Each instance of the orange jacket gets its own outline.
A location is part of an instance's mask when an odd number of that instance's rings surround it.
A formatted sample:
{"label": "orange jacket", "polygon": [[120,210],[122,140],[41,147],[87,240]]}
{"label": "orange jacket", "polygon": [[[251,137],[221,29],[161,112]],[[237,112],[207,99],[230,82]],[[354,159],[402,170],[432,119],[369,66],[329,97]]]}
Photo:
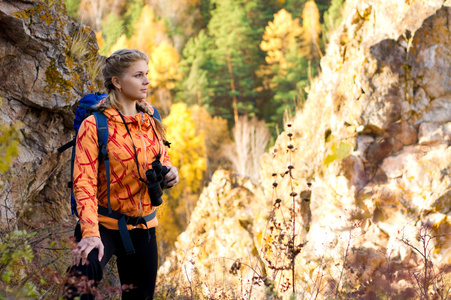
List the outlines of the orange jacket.
{"label": "orange jacket", "polygon": [[[108,207],[107,194],[106,174],[103,162],[99,165],[98,154],[99,150],[95,117],[91,115],[82,122],[77,136],[73,178],[73,189],[77,205],[77,209],[83,237],[99,236],[98,223],[110,229],[118,229],[117,220],[97,214],[97,205]],[[113,109],[108,109],[103,112],[107,116],[109,136],[107,148],[110,164],[110,200],[112,209],[121,213],[134,217],[148,215],[156,209],[151,204],[145,183],[140,182],[131,139],[118,112]],[[151,164],[157,154],[161,150],[161,163],[166,166],[170,166],[170,160],[166,149],[161,138],[156,139],[152,126],[155,128],[154,120],[148,114],[140,113],[134,116],[123,116],[132,136],[137,153],[141,177],[146,180],[145,171],[151,168]],[[158,226],[158,222],[155,218],[147,223],[148,228]],[[144,224],[139,224],[136,228],[145,228]],[[128,229],[132,229],[133,225],[127,225]]]}

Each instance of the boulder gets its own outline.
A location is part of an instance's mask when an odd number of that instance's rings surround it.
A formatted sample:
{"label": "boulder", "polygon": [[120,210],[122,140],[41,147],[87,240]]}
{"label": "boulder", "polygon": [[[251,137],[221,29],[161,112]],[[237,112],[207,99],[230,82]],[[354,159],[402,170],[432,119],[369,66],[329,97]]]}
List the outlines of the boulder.
{"label": "boulder", "polygon": [[0,195],[0,202],[7,204],[0,207],[0,223],[3,227],[9,218],[15,218],[31,226],[48,221],[59,220],[69,214],[69,190],[65,188],[69,179],[68,165],[70,153],[58,154],[56,149],[73,138],[73,129],[74,107],[82,95],[99,89],[96,66],[100,58],[94,33],[89,28],[78,23],[66,13],[65,5],[59,1],[52,1],[53,5],[49,7],[45,2],[21,0],[9,1],[0,1],[0,28],[7,29],[0,32],[0,96],[2,100],[0,107],[0,124],[21,124],[21,133],[23,137],[19,145],[19,155],[12,165],[9,173],[3,175],[7,179]]}

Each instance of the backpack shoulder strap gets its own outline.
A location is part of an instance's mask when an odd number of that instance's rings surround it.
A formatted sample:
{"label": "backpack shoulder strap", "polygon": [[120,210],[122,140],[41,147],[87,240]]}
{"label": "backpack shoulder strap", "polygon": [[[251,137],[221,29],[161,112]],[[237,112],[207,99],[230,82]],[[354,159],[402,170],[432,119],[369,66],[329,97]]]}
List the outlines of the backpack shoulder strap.
{"label": "backpack shoulder strap", "polygon": [[58,148],[57,149],[58,152],[61,153],[65,151],[70,148],[75,146],[76,138],[75,136],[73,139],[62,146]]}
{"label": "backpack shoulder strap", "polygon": [[161,120],[162,122],[161,117],[158,111],[154,106],[153,108],[154,112],[153,115],[157,120],[161,122]]}
{"label": "backpack shoulder strap", "polygon": [[[161,116],[158,111],[155,107],[152,107],[154,111],[153,116],[154,117],[159,121],[162,122]],[[168,147],[169,149],[171,143],[166,140],[163,139],[163,141],[164,145]]]}
{"label": "backpack shoulder strap", "polygon": [[78,218],[78,213],[76,207],[77,206],[74,193],[73,186],[73,175],[74,171],[75,153],[76,149],[75,145],[76,135],[73,140],[73,145],[71,155],[71,162],[70,167],[71,165],[70,176],[70,180],[68,183],[68,188],[72,189],[71,190],[71,210],[72,214],[75,214]]}
{"label": "backpack shoulder strap", "polygon": [[112,211],[110,201],[110,171],[109,160],[107,151],[108,135],[108,125],[106,116],[102,113],[97,111],[93,111],[96,121],[97,132],[99,149],[99,163],[102,159],[105,166],[106,172],[107,186],[107,190],[108,208],[110,214]]}

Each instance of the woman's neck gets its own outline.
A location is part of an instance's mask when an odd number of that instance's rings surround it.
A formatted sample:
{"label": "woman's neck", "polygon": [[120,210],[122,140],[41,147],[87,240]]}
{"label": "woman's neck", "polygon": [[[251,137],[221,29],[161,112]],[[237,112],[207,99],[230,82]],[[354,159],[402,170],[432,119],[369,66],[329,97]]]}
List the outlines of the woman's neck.
{"label": "woman's neck", "polygon": [[127,103],[121,103],[122,106],[121,113],[126,116],[133,116],[137,114],[138,112],[136,105],[136,101],[127,101]]}

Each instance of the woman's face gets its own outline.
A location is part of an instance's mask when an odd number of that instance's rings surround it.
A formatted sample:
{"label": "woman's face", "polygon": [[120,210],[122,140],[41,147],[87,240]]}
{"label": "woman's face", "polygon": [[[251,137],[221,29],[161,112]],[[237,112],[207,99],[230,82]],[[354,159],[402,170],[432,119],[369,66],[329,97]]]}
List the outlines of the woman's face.
{"label": "woman's face", "polygon": [[[118,79],[119,87],[119,100],[126,98],[122,100],[138,100],[146,98],[147,92],[147,87],[150,82],[147,76],[149,71],[146,60],[139,60],[131,65],[129,69]],[[118,86],[115,87],[118,88]]]}

